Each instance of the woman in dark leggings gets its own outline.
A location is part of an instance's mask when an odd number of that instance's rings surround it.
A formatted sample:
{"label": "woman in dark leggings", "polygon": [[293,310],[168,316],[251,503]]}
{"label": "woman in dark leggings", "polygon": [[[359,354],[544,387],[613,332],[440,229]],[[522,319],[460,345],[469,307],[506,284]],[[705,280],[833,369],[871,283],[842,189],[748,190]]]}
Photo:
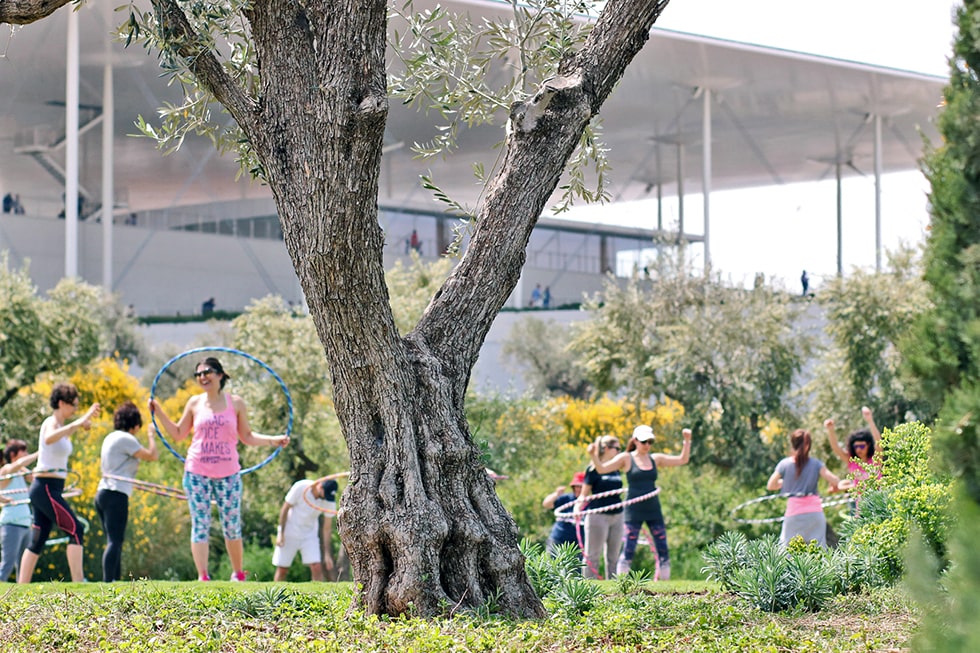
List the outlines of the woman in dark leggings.
{"label": "woman in dark leggings", "polygon": [[159,457],[153,432],[148,432],[148,447],[144,447],[134,435],[143,425],[139,409],[131,402],[125,402],[114,413],[114,431],[103,440],[101,452],[101,468],[103,476],[99,484],[95,500],[95,506],[106,535],[107,542],[102,559],[104,583],[121,579],[121,555],[128,519],[128,504],[133,488],[132,484],[119,478],[135,478],[140,461],[155,461]]}
{"label": "woman in dark leggings", "polygon": [[[650,426],[640,425],[635,428],[626,451],[605,462],[598,460],[598,448],[593,444],[588,447],[594,465],[599,472],[625,471],[628,484],[627,501],[649,494],[655,490],[658,467],[680,466],[688,463],[690,455],[692,434],[690,429],[682,429],[683,442],[681,454],[677,455],[649,452],[655,436]],[[617,576],[629,572],[636,548],[638,537],[644,523],[649,526],[657,552],[660,580],[670,580],[670,565],[664,521],[658,495],[645,500],[627,505],[625,513],[625,541],[622,553],[617,565]]]}
{"label": "woman in dark leggings", "polygon": [[32,579],[37,561],[53,526],[57,526],[68,535],[67,556],[72,582],[83,582],[83,541],[84,529],[76,516],[62,496],[67,475],[68,460],[72,450],[71,436],[80,428],[89,428],[92,420],[101,409],[96,402],[78,420],[67,422],[78,410],[78,390],[73,384],[59,383],[53,387],[49,400],[53,415],[45,419],[40,430],[37,462],[29,492],[29,496],[33,510],[33,540],[22,556],[18,576],[18,583],[29,583]]}

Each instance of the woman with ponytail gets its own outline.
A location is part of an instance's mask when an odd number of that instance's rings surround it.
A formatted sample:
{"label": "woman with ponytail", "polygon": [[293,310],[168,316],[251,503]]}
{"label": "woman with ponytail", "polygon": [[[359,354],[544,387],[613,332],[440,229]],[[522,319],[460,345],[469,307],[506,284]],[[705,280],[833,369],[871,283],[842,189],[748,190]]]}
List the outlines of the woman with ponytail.
{"label": "woman with ponytail", "polygon": [[780,461],[767,483],[767,489],[771,491],[780,491],[783,496],[787,497],[787,502],[780,539],[784,546],[798,534],[807,542],[815,540],[822,546],[826,548],[826,520],[823,510],[821,498],[817,492],[818,480],[822,478],[830,484],[831,492],[836,492],[841,482],[839,478],[828,470],[822,461],[809,457],[812,441],[810,432],[803,429],[796,429],[789,437],[792,455]]}

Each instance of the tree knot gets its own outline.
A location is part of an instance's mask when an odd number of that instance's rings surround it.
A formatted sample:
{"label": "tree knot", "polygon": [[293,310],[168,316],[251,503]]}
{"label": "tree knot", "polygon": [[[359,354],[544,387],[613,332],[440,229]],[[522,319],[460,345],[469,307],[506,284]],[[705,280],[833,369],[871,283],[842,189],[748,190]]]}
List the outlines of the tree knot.
{"label": "tree knot", "polygon": [[557,94],[580,88],[583,82],[581,74],[577,72],[569,75],[560,75],[546,79],[530,101],[515,103],[511,113],[511,120],[510,131],[515,132],[522,132],[527,133],[533,131],[538,122],[545,114],[552,100]]}

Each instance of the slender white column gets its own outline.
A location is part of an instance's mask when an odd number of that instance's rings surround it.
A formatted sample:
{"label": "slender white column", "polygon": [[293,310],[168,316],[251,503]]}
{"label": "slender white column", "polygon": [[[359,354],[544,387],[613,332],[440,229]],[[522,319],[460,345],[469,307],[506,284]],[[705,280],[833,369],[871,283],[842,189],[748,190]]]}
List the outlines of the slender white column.
{"label": "slender white column", "polygon": [[702,98],[703,110],[702,140],[703,144],[703,166],[702,170],[703,180],[703,201],[704,207],[703,211],[704,225],[703,247],[704,253],[704,266],[706,274],[710,269],[711,264],[710,245],[710,199],[712,184],[712,142],[711,89],[705,88]]}
{"label": "slender white column", "polygon": [[875,270],[880,273],[882,268],[881,206],[882,184],[882,120],[880,114],[874,115],[874,164],[875,186]]}
{"label": "slender white column", "polygon": [[835,164],[836,176],[837,202],[836,206],[837,220],[837,277],[843,278],[843,258],[842,235],[842,163],[839,156]]}
{"label": "slender white column", "polygon": [[66,66],[66,130],[65,193],[65,277],[71,278],[78,277],[78,222],[79,124],[79,15],[77,11],[71,10],[68,14],[66,45],[67,45]]}
{"label": "slender white column", "polygon": [[678,233],[677,242],[681,243],[685,242],[684,233],[685,226],[684,221],[684,195],[685,153],[683,144],[678,142],[677,146],[678,150],[677,160],[678,170],[677,178],[678,188]]}
{"label": "slender white column", "polygon": [[114,104],[113,71],[111,59],[111,48],[107,42],[106,62],[104,68],[103,97],[102,146],[102,208],[101,217],[102,221],[103,249],[102,286],[111,293],[113,286],[113,225],[114,191]]}

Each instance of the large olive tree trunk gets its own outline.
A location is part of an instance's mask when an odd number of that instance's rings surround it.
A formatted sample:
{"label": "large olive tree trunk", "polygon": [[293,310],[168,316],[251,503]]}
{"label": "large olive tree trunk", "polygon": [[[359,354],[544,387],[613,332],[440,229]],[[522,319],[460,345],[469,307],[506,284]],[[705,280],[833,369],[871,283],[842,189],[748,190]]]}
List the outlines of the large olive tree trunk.
{"label": "large olive tree trunk", "polygon": [[498,499],[480,460],[464,415],[464,393],[480,348],[495,316],[517,283],[531,232],[583,130],[644,42],[667,0],[611,0],[580,54],[563,61],[558,74],[542,87],[532,101],[513,106],[504,163],[488,187],[468,249],[413,331],[401,338],[390,309],[382,264],[383,235],[376,214],[383,135],[387,111],[385,68],[386,1],[382,0],[256,0],[245,12],[258,58],[260,86],[253,94],[231,78],[194,32],[175,0],[153,0],[161,30],[198,79],[235,117],[262,165],[264,177],[275,195],[285,240],[329,361],[338,415],[350,450],[351,474],[339,526],[366,609],[373,613],[434,615],[493,602],[505,614],[540,617],[544,609],[526,579],[515,524]]}

